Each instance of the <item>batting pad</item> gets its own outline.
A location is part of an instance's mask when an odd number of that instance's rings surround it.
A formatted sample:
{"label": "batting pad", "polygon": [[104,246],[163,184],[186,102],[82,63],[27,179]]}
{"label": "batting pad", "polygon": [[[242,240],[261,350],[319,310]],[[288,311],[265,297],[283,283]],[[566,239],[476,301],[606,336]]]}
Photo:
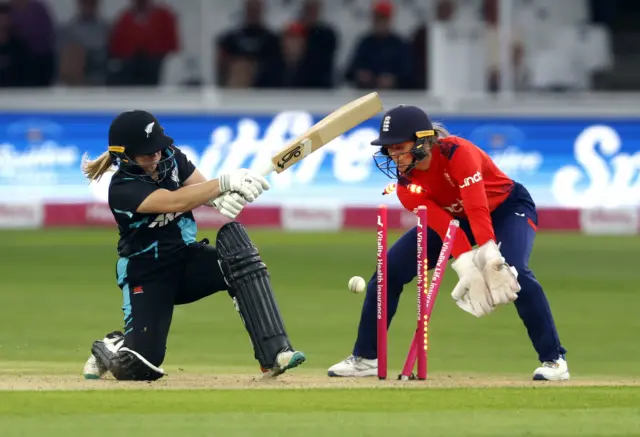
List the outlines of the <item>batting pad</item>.
{"label": "batting pad", "polygon": [[263,369],[270,369],[274,364],[277,354],[283,350],[291,347],[278,306],[275,300],[267,268],[262,261],[258,251],[251,241],[243,226],[236,222],[231,222],[222,226],[217,235],[217,248],[222,271],[230,287],[229,292],[234,298],[235,304],[253,344],[256,358]]}

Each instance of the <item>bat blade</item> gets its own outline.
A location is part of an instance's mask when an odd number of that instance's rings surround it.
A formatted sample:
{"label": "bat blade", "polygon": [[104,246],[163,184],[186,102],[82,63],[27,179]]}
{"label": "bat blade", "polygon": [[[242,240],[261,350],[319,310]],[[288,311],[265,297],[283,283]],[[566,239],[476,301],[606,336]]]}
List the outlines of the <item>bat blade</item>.
{"label": "bat blade", "polygon": [[264,170],[263,177],[272,172],[281,173],[302,160],[337,137],[377,114],[383,109],[381,100],[377,92],[373,92],[348,103],[337,109],[318,122],[302,134],[290,142],[275,155],[271,159],[271,165]]}

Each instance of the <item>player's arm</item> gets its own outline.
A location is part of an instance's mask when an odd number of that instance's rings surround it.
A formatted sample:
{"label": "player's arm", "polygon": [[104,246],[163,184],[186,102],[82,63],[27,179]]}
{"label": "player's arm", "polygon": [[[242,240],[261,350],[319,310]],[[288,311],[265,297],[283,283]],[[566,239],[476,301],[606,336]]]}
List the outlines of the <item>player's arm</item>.
{"label": "player's arm", "polygon": [[[492,306],[509,303],[517,298],[520,287],[517,281],[517,272],[506,263],[498,247],[493,229],[482,172],[483,153],[467,140],[458,139],[458,146],[452,153],[449,173],[453,181],[459,185],[462,200],[476,242],[479,246],[473,260],[487,285],[491,298],[490,302]],[[463,292],[464,288],[458,291]]]}
{"label": "player's arm", "polygon": [[184,212],[194,209],[206,203],[211,199],[219,196],[221,192],[219,179],[212,180],[199,183],[195,183],[188,186],[184,186],[175,191],[163,189],[157,189],[143,200],[137,208],[135,212],[142,213],[161,213]]}
{"label": "player's arm", "polygon": [[[427,206],[427,217],[428,227],[434,230],[441,238],[444,241],[449,224],[454,217],[441,207],[422,193],[413,193],[405,187],[399,186],[397,190],[397,194],[400,201],[405,208],[410,211],[415,212],[419,206]],[[471,244],[464,232],[458,232],[452,246],[452,254],[455,259],[463,253],[473,250]]]}
{"label": "player's arm", "polygon": [[452,152],[449,167],[449,174],[454,183],[459,185],[461,199],[476,243],[481,246],[488,241],[495,241],[495,237],[484,182],[482,178],[482,157],[478,150],[471,143],[458,138],[458,146]]}
{"label": "player's arm", "polygon": [[[486,291],[486,287],[481,273],[473,262],[474,252],[465,232],[459,231],[454,239],[451,252],[455,260],[451,265],[458,275],[459,280],[452,293],[452,297],[456,300],[457,305],[464,310],[479,317],[492,311]],[[427,217],[428,227],[436,232],[444,242],[449,222],[454,218],[447,211],[422,194],[414,193],[403,187],[398,187],[398,197],[405,208],[414,211],[418,206],[423,205],[427,207]]]}
{"label": "player's arm", "polygon": [[[263,177],[254,174],[245,169],[239,169],[231,172],[222,174],[216,179],[184,186],[174,191],[163,189],[157,189],[142,201],[135,211],[141,213],[154,213],[185,212],[205,204],[223,194],[230,192],[237,192],[244,199],[249,202],[253,202],[265,190],[271,187]],[[235,205],[234,199],[227,200]],[[192,172],[189,178],[194,177]]]}

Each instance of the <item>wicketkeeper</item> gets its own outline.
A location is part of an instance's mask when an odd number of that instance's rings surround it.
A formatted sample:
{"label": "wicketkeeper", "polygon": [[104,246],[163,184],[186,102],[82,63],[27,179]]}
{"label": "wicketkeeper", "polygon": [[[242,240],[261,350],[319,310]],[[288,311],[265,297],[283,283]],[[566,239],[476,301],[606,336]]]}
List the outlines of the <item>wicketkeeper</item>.
{"label": "wicketkeeper", "polygon": [[306,356],[292,347],[273,293],[268,271],[257,249],[241,224],[232,221],[219,228],[214,246],[206,239],[196,241],[197,226],[191,210],[202,205],[216,207],[224,216],[234,219],[247,202],[252,202],[270,187],[264,178],[243,169],[230,172],[208,181],[176,146],[153,115],[145,111],[133,110],[119,114],[110,125],[108,150],[96,160],[85,162],[84,172],[90,180],[97,180],[114,165],[118,167],[110,182],[108,202],[119,228],[118,259],[116,265],[116,278],[123,295],[124,329],[110,333],[102,340],[93,342],[90,357],[84,368],[85,378],[99,378],[109,371],[118,380],[153,381],[164,376],[163,363],[174,306],[190,303],[224,290],[230,295],[252,342],[256,359],[265,375],[274,377],[304,362]]}
{"label": "wicketkeeper", "polygon": [[[427,253],[430,270],[435,266],[449,222],[454,218],[460,220],[460,229],[452,245],[453,267],[460,279],[451,294],[459,307],[479,318],[493,311],[496,307],[513,302],[529,336],[541,364],[533,373],[534,380],[566,380],[570,377],[565,356],[566,350],[561,345],[549,304],[542,288],[528,265],[534,241],[538,218],[535,204],[526,188],[505,175],[484,151],[465,139],[451,135],[442,127],[433,125],[426,113],[417,107],[401,105],[387,112],[381,121],[379,137],[371,143],[381,148],[375,157],[378,167],[391,178],[397,179],[397,196],[406,210],[415,211],[420,204],[428,207]],[[373,376],[377,374],[376,309],[376,277],[374,272],[368,284],[355,345],[351,356],[328,369],[329,376]],[[403,287],[416,277],[416,227],[404,234],[389,250],[387,270],[388,326],[394,316]],[[496,357],[497,362],[509,354],[505,349],[504,357]]]}

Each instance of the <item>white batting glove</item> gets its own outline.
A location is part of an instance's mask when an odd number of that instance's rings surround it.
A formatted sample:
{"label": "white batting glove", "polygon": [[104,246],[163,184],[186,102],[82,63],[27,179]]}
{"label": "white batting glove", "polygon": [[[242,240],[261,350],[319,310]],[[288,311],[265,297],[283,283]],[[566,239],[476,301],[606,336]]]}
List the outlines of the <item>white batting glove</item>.
{"label": "white batting glove", "polygon": [[475,249],[461,255],[452,263],[452,267],[457,273],[459,277],[459,281],[452,292],[452,297],[460,308],[469,313],[477,317],[481,317],[492,312],[494,308],[491,296],[481,272],[474,262]]}
{"label": "white batting glove", "polygon": [[515,268],[508,265],[502,256],[498,246],[494,241],[490,240],[477,249],[474,259],[475,264],[481,272],[490,291],[494,305],[504,305],[516,300],[519,292],[521,288],[517,280],[517,272]]}
{"label": "white batting glove", "polygon": [[228,192],[219,197],[211,200],[210,199],[209,204],[218,210],[224,216],[233,220],[237,217],[247,203],[246,199],[236,192]]}
{"label": "white batting glove", "polygon": [[249,202],[255,201],[264,191],[269,189],[270,185],[264,177],[252,173],[245,169],[240,169],[219,175],[220,190],[221,194],[234,191],[237,192],[245,199]]}

